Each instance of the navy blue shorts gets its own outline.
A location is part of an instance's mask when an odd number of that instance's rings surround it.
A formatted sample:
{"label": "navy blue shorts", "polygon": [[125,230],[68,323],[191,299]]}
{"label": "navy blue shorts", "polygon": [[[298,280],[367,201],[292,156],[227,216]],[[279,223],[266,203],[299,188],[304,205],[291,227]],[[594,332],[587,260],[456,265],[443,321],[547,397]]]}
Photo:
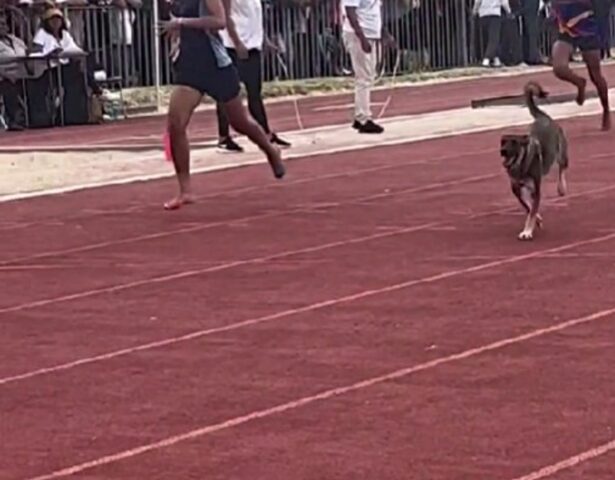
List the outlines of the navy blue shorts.
{"label": "navy blue shorts", "polygon": [[215,102],[225,103],[237,97],[240,93],[240,79],[236,68],[233,64],[223,68],[213,67],[209,67],[200,62],[190,61],[190,59],[180,54],[180,56],[174,66],[175,78],[174,83],[177,85],[186,86],[212,98]]}
{"label": "navy blue shorts", "polygon": [[572,46],[573,48],[578,49],[582,52],[585,52],[604,49],[602,36],[598,34],[589,36],[585,36],[573,37],[565,33],[559,33],[557,38],[561,41],[566,43]]}

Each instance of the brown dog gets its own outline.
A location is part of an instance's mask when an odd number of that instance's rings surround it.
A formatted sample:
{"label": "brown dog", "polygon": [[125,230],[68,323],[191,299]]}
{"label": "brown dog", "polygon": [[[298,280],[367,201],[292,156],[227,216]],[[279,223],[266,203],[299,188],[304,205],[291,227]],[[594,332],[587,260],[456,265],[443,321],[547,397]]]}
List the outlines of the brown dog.
{"label": "brown dog", "polygon": [[542,226],[542,219],[539,213],[542,180],[549,172],[554,163],[559,166],[558,193],[563,196],[567,189],[565,173],[568,166],[568,147],[565,135],[560,126],[548,115],[536,106],[534,96],[543,98],[548,95],[536,82],[529,82],[525,87],[524,91],[528,108],[534,120],[527,135],[502,135],[500,143],[500,154],[504,158],[503,165],[508,174],[513,192],[527,213],[524,229],[519,235],[520,240],[532,240],[536,226]]}

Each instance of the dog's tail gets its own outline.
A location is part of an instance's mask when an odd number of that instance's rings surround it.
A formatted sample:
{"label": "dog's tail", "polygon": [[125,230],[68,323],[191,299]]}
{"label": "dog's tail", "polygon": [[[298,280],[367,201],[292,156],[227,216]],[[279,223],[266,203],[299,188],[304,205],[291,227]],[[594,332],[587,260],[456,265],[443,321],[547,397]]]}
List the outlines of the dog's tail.
{"label": "dog's tail", "polygon": [[546,98],[548,95],[546,91],[544,91],[540,84],[534,81],[529,81],[524,88],[524,92],[526,104],[529,110],[531,115],[535,118],[547,116],[547,114],[536,105],[535,98]]}

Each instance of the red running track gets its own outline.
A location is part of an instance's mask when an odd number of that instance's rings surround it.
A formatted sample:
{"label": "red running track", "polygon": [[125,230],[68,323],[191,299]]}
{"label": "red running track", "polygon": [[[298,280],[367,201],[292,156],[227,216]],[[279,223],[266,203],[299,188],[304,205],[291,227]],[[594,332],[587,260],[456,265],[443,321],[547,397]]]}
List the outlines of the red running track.
{"label": "red running track", "polygon": [[615,310],[613,254],[615,231],[612,214],[615,185],[611,136],[596,132],[596,117],[565,122],[572,144],[571,196],[560,200],[551,181],[544,213],[547,227],[532,244],[515,240],[523,220],[509,191],[496,154],[499,131],[297,161],[287,182],[271,183],[263,166],[195,177],[197,191],[207,192],[199,205],[172,213],[162,212],[159,202],[174,188],[171,179],[0,204],[2,253],[0,384],[1,480],[66,478],[118,480],[157,479],[473,479],[532,480],[541,469],[554,479],[607,480],[615,467],[615,391],[612,380]]}
{"label": "red running track", "polygon": [[[507,77],[488,77],[422,86],[413,86],[395,89],[392,100],[385,112],[385,117],[427,113],[455,108],[469,107],[472,99],[504,95],[520,94],[526,81],[531,78],[541,82],[552,94],[573,93],[569,86],[555,79],[550,71]],[[72,148],[88,146],[123,145],[129,146],[142,145],[159,148],[166,118],[159,116],[147,116],[99,126],[84,126],[6,134],[0,137],[0,148],[21,147],[32,149],[39,147],[63,147]],[[324,125],[342,125],[350,122],[352,95],[347,94],[304,98],[299,100],[299,110],[305,128],[320,127]],[[299,129],[293,104],[290,100],[268,104],[268,113],[272,128],[280,132]],[[192,123],[191,136],[192,141],[208,141],[217,137],[217,122],[213,111],[198,112]],[[374,94],[374,113],[378,113],[389,94],[389,90],[381,90]],[[604,71],[609,84],[615,84],[615,65],[604,65]]]}

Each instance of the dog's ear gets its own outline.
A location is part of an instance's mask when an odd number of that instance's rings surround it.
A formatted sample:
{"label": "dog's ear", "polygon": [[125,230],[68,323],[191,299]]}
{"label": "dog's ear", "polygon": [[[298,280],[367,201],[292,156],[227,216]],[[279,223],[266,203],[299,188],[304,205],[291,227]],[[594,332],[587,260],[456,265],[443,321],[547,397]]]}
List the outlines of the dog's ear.
{"label": "dog's ear", "polygon": [[527,146],[529,143],[529,135],[516,135],[508,134],[506,135],[502,135],[500,142],[500,144],[502,147],[506,145],[513,146]]}
{"label": "dog's ear", "polygon": [[537,95],[539,98],[544,99],[548,97],[549,96],[549,92],[548,91],[543,89],[542,86],[539,85],[538,95]]}
{"label": "dog's ear", "polygon": [[505,158],[513,157],[519,149],[519,144],[514,135],[505,135],[501,137],[500,144],[500,155]]}
{"label": "dog's ear", "polygon": [[523,136],[519,136],[518,140],[517,140],[519,145],[524,146],[525,146],[529,145],[530,141],[530,139],[528,135],[521,135]]}

